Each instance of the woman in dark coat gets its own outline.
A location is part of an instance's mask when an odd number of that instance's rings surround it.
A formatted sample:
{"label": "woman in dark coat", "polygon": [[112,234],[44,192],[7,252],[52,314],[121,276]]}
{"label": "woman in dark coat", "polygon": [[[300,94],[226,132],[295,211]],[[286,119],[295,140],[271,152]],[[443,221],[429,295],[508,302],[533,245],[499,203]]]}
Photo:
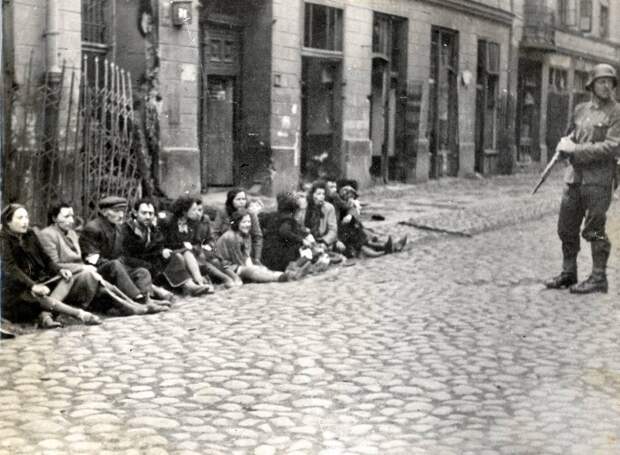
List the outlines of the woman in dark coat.
{"label": "woman in dark coat", "polygon": [[194,256],[198,269],[196,273],[210,277],[222,282],[228,288],[242,285],[241,279],[229,268],[224,266],[223,261],[215,252],[215,239],[212,232],[211,223],[208,216],[204,214],[204,208],[201,199],[188,196],[181,196],[174,201],[172,208],[172,217],[163,223],[164,228],[166,246],[173,249],[180,249],[184,248]]}
{"label": "woman in dark coat", "polygon": [[29,227],[28,211],[21,204],[9,204],[2,212],[0,218],[2,225],[0,233],[0,251],[2,259],[2,317],[12,322],[33,322],[38,317],[41,326],[47,328],[60,326],[52,317],[52,313],[65,314],[74,317],[87,324],[100,324],[101,320],[94,314],[62,303],[64,299],[78,300],[77,296],[72,295],[75,279],[70,271],[55,264],[44,251],[36,235]]}
{"label": "woman in dark coat", "polygon": [[309,231],[301,227],[295,219],[295,214],[298,208],[297,200],[294,194],[289,192],[277,194],[277,212],[267,214],[261,219],[264,238],[262,259],[265,266],[272,270],[284,271],[290,263],[298,260],[299,256],[299,249],[304,246],[310,246]]}

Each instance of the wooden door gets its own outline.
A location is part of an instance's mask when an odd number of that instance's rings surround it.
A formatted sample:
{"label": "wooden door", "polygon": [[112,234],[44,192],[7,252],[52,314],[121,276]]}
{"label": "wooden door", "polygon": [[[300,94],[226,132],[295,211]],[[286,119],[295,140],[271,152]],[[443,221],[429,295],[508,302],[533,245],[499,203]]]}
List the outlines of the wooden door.
{"label": "wooden door", "polygon": [[234,101],[235,79],[229,76],[213,76],[208,76],[206,92],[206,115],[207,119],[204,140],[207,184],[217,186],[232,186],[234,182]]}
{"label": "wooden door", "polygon": [[429,116],[429,139],[431,164],[429,178],[436,178],[448,175],[455,176],[458,172],[458,114],[457,81],[458,65],[457,42],[458,32],[434,27],[432,31],[430,73],[431,78]]}

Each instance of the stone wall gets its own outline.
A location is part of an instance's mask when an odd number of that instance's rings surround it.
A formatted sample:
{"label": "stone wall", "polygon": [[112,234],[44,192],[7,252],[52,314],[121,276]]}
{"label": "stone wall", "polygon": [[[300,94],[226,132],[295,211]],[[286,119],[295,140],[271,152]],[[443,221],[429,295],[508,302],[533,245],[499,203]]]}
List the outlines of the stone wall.
{"label": "stone wall", "polygon": [[159,2],[159,37],[161,94],[163,103],[160,123],[161,143],[160,154],[162,187],[169,196],[174,197],[185,191],[200,192],[200,160],[198,139],[200,68],[199,61],[199,20],[198,1],[194,0],[192,4],[193,8],[193,19],[191,23],[178,27],[172,25],[170,15],[170,2]]}

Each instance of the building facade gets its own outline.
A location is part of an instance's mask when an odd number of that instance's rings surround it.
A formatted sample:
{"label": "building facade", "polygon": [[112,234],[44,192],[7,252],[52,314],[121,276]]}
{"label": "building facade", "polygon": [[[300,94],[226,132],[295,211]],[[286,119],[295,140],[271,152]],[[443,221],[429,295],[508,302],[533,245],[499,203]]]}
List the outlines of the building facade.
{"label": "building facade", "polygon": [[[549,69],[567,61],[528,44],[526,5],[518,0],[212,0],[168,1],[146,0],[5,0],[8,13],[4,16],[5,46],[10,56],[4,75],[22,92],[29,74],[58,73],[59,66],[76,72],[86,65],[107,60],[130,74],[135,108],[145,126],[147,165],[166,194],[173,197],[185,191],[195,192],[241,185],[272,193],[296,187],[301,181],[323,175],[355,179],[364,187],[374,180],[418,182],[440,177],[509,172],[517,157],[514,138],[517,91],[526,85],[516,71],[518,61],[523,74],[531,72],[527,65],[541,64],[539,81],[549,78]],[[529,115],[523,106],[529,106],[530,96],[519,96],[521,125]],[[571,41],[584,38],[566,32],[565,49],[575,48]],[[539,113],[541,125],[526,132],[544,137],[543,116]],[[614,46],[601,42],[610,61],[617,55]],[[609,15],[617,14],[616,0],[609,0]],[[65,92],[76,91],[65,76]],[[19,111],[13,110],[13,122],[20,123]],[[544,112],[542,86],[538,111]],[[98,72],[90,66],[86,78]],[[520,142],[521,160],[526,147]],[[518,134],[526,138],[522,124]]]}
{"label": "building facade", "polygon": [[531,162],[545,163],[550,159],[559,140],[566,132],[573,106],[591,97],[585,88],[589,72],[596,63],[608,63],[620,70],[620,30],[616,26],[620,21],[620,0],[523,0],[515,2],[515,15],[523,19],[518,25],[520,37],[517,121],[516,126],[517,160],[524,163]]}

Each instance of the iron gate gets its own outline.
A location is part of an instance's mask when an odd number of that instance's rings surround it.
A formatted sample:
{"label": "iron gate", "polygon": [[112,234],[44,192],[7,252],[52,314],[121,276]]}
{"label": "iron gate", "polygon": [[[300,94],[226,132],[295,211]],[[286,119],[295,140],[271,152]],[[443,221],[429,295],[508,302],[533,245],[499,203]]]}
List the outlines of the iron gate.
{"label": "iron gate", "polygon": [[140,178],[137,161],[138,135],[134,119],[132,87],[130,74],[109,61],[85,56],[80,73],[63,67],[59,77],[45,76],[41,83],[33,76],[31,56],[23,82],[6,94],[11,107],[11,141],[6,147],[4,194],[4,202],[16,201],[27,205],[34,224],[45,225],[47,208],[54,200],[64,200],[72,203],[77,213],[86,219],[92,216],[98,200],[105,195],[117,195],[133,199],[140,195]]}

